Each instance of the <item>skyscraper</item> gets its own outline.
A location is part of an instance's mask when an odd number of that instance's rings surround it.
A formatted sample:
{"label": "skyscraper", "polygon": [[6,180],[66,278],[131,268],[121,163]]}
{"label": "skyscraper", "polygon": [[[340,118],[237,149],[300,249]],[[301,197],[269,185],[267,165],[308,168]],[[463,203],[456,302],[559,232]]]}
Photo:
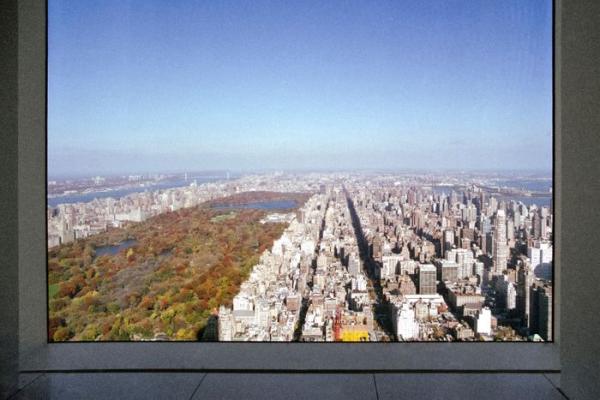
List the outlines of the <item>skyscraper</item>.
{"label": "skyscraper", "polygon": [[522,262],[518,269],[517,282],[517,296],[516,303],[517,311],[521,319],[524,326],[530,326],[530,291],[529,289],[533,283],[533,272],[527,262]]}
{"label": "skyscraper", "polygon": [[496,212],[495,227],[495,232],[493,244],[493,271],[495,275],[501,274],[506,268],[508,256],[508,247],[506,241],[506,216],[504,210],[501,209]]}
{"label": "skyscraper", "polygon": [[553,336],[552,329],[552,286],[548,284],[535,283],[530,289],[530,325],[529,334],[537,334],[547,341],[551,341]]}
{"label": "skyscraper", "polygon": [[547,341],[553,341],[552,322],[552,286],[547,284],[541,288],[541,290],[538,295],[540,300],[538,301],[539,307],[539,330],[538,328],[539,335]]}
{"label": "skyscraper", "polygon": [[442,256],[445,256],[445,253],[449,250],[451,250],[454,245],[455,239],[454,230],[452,229],[448,229],[444,231],[443,236],[443,241]]}
{"label": "skyscraper", "polygon": [[535,212],[532,219],[533,231],[533,235],[534,239],[538,239],[542,237],[542,219],[537,211],[535,211]]}
{"label": "skyscraper", "polygon": [[479,311],[475,320],[475,329],[476,333],[483,335],[492,335],[491,320],[491,311],[488,307],[484,307]]}
{"label": "skyscraper", "polygon": [[534,241],[532,246],[528,246],[528,256],[531,262],[531,267],[536,276],[546,279],[551,279],[552,273],[553,251],[552,244],[547,241]]}
{"label": "skyscraper", "polygon": [[437,270],[434,265],[430,264],[421,264],[419,267],[419,294],[437,294],[437,289],[436,280]]}

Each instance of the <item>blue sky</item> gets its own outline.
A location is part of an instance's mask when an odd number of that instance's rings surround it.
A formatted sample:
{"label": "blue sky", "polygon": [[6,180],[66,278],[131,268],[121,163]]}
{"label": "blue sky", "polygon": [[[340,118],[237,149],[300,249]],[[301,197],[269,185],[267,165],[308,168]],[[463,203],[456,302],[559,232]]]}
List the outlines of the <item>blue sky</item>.
{"label": "blue sky", "polygon": [[525,169],[550,170],[552,163],[551,1],[333,1],[329,2],[197,1],[49,1],[48,163],[49,175],[217,169],[245,170],[270,169],[386,168],[391,169]]}

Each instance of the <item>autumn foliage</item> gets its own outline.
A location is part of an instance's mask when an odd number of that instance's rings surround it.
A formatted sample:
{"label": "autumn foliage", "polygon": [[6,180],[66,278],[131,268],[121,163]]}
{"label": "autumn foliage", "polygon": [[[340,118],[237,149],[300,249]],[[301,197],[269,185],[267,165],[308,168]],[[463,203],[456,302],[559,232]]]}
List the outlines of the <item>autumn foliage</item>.
{"label": "autumn foliage", "polygon": [[[260,210],[248,209],[216,210],[206,205],[163,214],[141,223],[136,223],[53,249],[49,252],[48,262],[49,292],[49,339],[55,341],[78,340],[132,340],[153,339],[157,333],[166,334],[171,340],[195,340],[208,321],[212,310],[222,304],[229,305],[260,256],[283,232],[285,225],[258,222],[268,213]],[[118,244],[130,239],[131,246],[120,250],[117,254],[96,256],[96,250],[102,246]],[[306,198],[291,195],[300,205]],[[278,200],[286,196],[278,193]]]}

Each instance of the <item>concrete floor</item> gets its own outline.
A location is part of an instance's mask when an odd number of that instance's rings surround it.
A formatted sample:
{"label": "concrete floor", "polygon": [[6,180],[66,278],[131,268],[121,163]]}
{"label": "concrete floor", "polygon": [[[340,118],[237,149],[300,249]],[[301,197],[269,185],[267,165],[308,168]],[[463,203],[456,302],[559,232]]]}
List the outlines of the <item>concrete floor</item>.
{"label": "concrete floor", "polygon": [[359,399],[363,400],[396,399],[474,399],[541,400],[566,399],[558,389],[560,374],[524,373],[358,373],[339,374],[321,373],[304,374],[282,373],[186,373],[138,372],[104,372],[78,373],[21,373],[20,378],[20,390],[9,399],[91,399],[265,399]]}

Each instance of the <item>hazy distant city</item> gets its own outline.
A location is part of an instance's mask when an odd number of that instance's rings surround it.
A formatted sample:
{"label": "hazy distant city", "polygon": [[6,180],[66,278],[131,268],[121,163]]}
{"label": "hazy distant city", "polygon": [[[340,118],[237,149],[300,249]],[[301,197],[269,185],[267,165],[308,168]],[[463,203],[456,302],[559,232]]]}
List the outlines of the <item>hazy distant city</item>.
{"label": "hazy distant city", "polygon": [[488,2],[295,2],[131,2],[127,1],[79,2],[52,0],[48,2],[47,198],[49,341],[290,341],[313,342],[448,341],[553,341],[553,216],[552,1]]}

